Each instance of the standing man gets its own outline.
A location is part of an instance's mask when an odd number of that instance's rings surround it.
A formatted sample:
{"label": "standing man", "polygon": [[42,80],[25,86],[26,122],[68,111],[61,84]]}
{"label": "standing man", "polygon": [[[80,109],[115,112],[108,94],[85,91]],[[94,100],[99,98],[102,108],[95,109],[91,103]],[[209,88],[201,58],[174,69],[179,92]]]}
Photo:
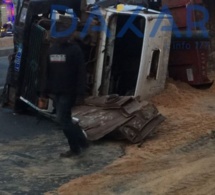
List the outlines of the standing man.
{"label": "standing man", "polygon": [[55,95],[55,99],[57,120],[63,130],[64,134],[69,142],[70,150],[60,155],[62,157],[70,157],[74,155],[79,155],[84,148],[89,147],[85,136],[78,124],[73,124],[71,115],[72,113],[72,108],[76,102],[76,98],[83,98],[85,91],[85,86],[86,70],[84,62],[84,57],[81,49],[79,45],[73,41],[71,42],[68,37],[57,38],[51,37],[53,43],[50,47],[48,57],[48,65],[47,74],[48,72],[47,87],[48,93]]}

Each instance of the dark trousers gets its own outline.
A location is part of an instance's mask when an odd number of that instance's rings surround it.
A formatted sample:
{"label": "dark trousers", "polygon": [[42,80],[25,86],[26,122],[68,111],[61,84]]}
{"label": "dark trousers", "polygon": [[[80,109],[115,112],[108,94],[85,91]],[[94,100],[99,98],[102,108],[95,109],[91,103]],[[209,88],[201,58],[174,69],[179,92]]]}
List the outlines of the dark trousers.
{"label": "dark trousers", "polygon": [[74,106],[76,98],[72,95],[68,94],[57,94],[55,98],[56,110],[57,117],[57,121],[60,125],[63,130],[64,134],[66,137],[68,141],[71,151],[73,151],[74,153],[78,153],[82,150],[80,149],[83,148],[87,146],[87,142],[86,138],[83,133],[79,125],[72,122],[72,116],[71,118],[72,111],[72,107]]}

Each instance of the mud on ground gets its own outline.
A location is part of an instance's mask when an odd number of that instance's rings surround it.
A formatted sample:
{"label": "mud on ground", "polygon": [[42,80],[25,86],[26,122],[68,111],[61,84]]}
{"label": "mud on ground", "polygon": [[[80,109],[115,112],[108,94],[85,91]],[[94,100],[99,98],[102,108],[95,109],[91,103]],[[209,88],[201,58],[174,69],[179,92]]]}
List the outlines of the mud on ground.
{"label": "mud on ground", "polygon": [[[209,89],[199,90],[191,87],[185,83],[169,80],[165,90],[160,94],[153,98],[152,102],[157,106],[159,110],[167,119],[163,124],[159,126],[156,135],[145,141],[140,149],[135,145],[128,145],[126,148],[126,155],[107,166],[102,170],[96,173],[78,178],[70,181],[62,186],[54,192],[48,194],[70,195],[74,194],[87,195],[113,194],[134,195],[160,195],[167,194],[182,195],[186,194],[193,195],[214,195],[215,189],[215,137],[214,133],[215,127],[215,84]],[[215,74],[210,77],[215,78]]]}

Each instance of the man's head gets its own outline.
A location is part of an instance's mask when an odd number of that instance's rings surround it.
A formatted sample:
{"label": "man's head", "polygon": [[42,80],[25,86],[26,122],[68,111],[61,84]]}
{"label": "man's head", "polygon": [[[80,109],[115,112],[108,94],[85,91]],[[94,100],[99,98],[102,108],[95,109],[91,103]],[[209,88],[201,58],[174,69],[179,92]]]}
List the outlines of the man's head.
{"label": "man's head", "polygon": [[67,42],[69,40],[70,36],[71,35],[66,35],[65,37],[64,33],[70,26],[70,24],[65,22],[60,21],[56,21],[51,27],[50,31],[51,31],[50,35],[51,41],[55,42],[64,43],[62,42]]}
{"label": "man's head", "polygon": [[69,34],[65,33],[67,30],[71,28],[72,22],[74,22],[75,19],[78,24],[78,22],[77,18],[73,18],[71,21],[71,18],[63,17],[59,19],[61,20],[57,20],[51,27],[50,40],[52,42],[63,43],[70,42],[70,43],[74,42],[78,42],[80,41],[86,44],[91,40],[89,36],[90,35],[85,36],[84,38],[80,36],[80,32],[76,30],[76,29]]}
{"label": "man's head", "polygon": [[79,18],[75,17],[72,17],[64,15],[60,15],[58,20],[55,20],[51,27],[51,38],[63,40],[68,39],[72,39],[74,38],[74,34],[77,29],[79,21]]}

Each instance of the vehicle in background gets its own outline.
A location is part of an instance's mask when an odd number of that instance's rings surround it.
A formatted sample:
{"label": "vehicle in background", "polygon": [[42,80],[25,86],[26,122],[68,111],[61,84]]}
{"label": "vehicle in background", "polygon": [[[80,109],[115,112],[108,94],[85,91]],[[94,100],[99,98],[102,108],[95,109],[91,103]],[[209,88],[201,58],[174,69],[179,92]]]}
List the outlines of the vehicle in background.
{"label": "vehicle in background", "polygon": [[3,25],[0,29],[0,37],[13,36],[13,26],[12,22],[8,22],[4,24]]}

